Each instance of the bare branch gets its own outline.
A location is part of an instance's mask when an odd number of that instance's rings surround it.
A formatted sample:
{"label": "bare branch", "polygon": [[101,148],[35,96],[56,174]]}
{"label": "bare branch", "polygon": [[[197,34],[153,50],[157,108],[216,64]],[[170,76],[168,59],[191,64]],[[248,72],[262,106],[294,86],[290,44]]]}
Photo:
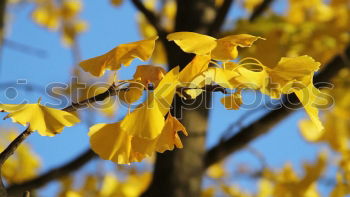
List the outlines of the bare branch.
{"label": "bare branch", "polygon": [[0,153],[0,166],[2,166],[7,159],[12,155],[17,148],[31,133],[31,132],[28,128],[20,134],[16,139],[12,141],[9,145],[4,151]]}
{"label": "bare branch", "polygon": [[96,157],[96,154],[90,149],[86,151],[78,157],[71,161],[59,167],[53,169],[36,178],[33,179],[20,184],[16,184],[12,185],[7,188],[7,191],[10,196],[17,196],[23,193],[23,192],[39,188],[43,186],[49,182],[60,178],[65,176],[81,167],[92,159]]}
{"label": "bare branch", "polygon": [[275,0],[264,0],[259,6],[255,8],[249,20],[252,22],[254,21],[266,11],[270,6],[273,2]]}
{"label": "bare branch", "polygon": [[216,16],[213,22],[209,28],[208,31],[208,35],[210,35],[214,36],[219,32],[222,27],[224,23],[228,13],[230,9],[232,4],[233,4],[234,0],[224,0],[224,1],[220,8],[218,10],[217,8]]}
{"label": "bare branch", "polygon": [[[268,132],[278,123],[289,115],[294,111],[290,107],[286,107],[286,102],[284,98],[282,107],[271,111],[253,123],[247,126],[242,129],[236,134],[230,138],[226,140],[219,143],[215,146],[209,150],[207,152],[204,159],[205,167],[208,167],[213,164],[222,160],[231,154],[241,149],[258,137]],[[339,70],[348,66],[347,61],[350,57],[350,45],[348,47],[343,55],[339,55],[334,58],[331,62],[327,64],[324,68],[315,78],[315,86],[318,87],[318,82],[324,82],[328,81],[337,74]],[[295,103],[295,101],[298,101],[295,95],[290,95],[289,102]]]}
{"label": "bare branch", "polygon": [[125,89],[117,89],[116,85],[112,84],[106,91],[102,93],[84,100],[77,103],[73,103],[69,106],[63,109],[65,111],[72,112],[82,108],[88,107],[88,105],[99,101],[102,101],[107,98],[113,96],[115,96],[118,91],[121,91]]}
{"label": "bare branch", "polygon": [[48,56],[47,51],[46,51],[42,49],[38,48],[22,43],[13,40],[7,39],[3,39],[4,46],[8,48],[12,49],[25,54],[35,56],[39,58],[45,58]]}
{"label": "bare branch", "polygon": [[[18,147],[31,133],[31,132],[28,128],[23,132],[13,141],[10,144],[0,155],[0,169],[1,169],[4,163],[14,152]],[[6,196],[6,190],[3,183],[1,177],[0,179],[0,196]]]}

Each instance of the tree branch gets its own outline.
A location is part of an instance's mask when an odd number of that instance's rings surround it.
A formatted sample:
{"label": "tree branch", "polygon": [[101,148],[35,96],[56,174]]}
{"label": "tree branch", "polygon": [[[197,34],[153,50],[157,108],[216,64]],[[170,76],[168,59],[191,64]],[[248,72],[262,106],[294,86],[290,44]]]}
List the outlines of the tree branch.
{"label": "tree branch", "polygon": [[[38,188],[42,186],[51,181],[61,177],[77,169],[78,169],[94,157],[95,155],[91,149],[90,149],[76,159],[62,166],[52,170],[51,171],[31,180],[28,181],[21,184],[13,185],[8,188],[8,192],[17,192],[22,193],[28,190]],[[89,98],[77,103],[73,103],[69,106],[63,109],[64,111],[71,112],[75,111],[79,109],[87,107],[90,104],[94,103],[98,101],[102,101],[108,97],[116,95],[118,91],[123,91],[128,89],[124,88],[118,90],[116,85],[112,84],[109,89],[104,92],[93,97]],[[0,154],[0,168],[2,168],[3,164],[14,152],[18,147],[32,132],[28,128],[20,134],[15,140],[11,142],[9,146]],[[202,88],[204,89],[202,90],[214,92],[219,91],[225,93],[225,89],[220,86],[216,85],[208,85]],[[6,195],[6,191],[1,178],[0,181],[0,197],[3,191],[4,195]],[[185,91],[180,86],[177,91],[181,92]]]}
{"label": "tree branch", "polygon": [[65,176],[81,167],[85,164],[92,159],[96,157],[96,154],[90,149],[86,151],[78,157],[67,163],[59,167],[53,169],[36,178],[33,179],[20,184],[15,184],[8,187],[7,190],[9,196],[17,196],[23,193],[23,192],[39,188],[43,186],[49,182],[60,178]]}
{"label": "tree branch", "polygon": [[[231,154],[241,149],[258,137],[268,132],[278,123],[289,115],[294,111],[290,107],[286,107],[287,102],[284,99],[282,107],[269,112],[265,115],[248,126],[242,129],[236,134],[230,138],[224,141],[220,142],[215,146],[209,150],[207,152],[204,158],[205,167],[208,167],[213,164],[222,160]],[[324,82],[328,81],[337,74],[339,70],[348,66],[348,59],[350,59],[350,47],[349,45],[345,51],[344,55],[339,55],[334,58],[331,62],[326,65],[323,69],[315,78],[315,86],[319,88],[318,82]],[[290,95],[289,100],[293,103],[298,100],[295,95]]]}
{"label": "tree branch", "polygon": [[21,53],[28,54],[26,55],[31,55],[40,58],[45,58],[48,56],[47,51],[43,50],[44,49],[37,48],[33,46],[28,45],[23,43],[8,39],[3,39],[3,43],[4,47],[11,48],[9,49],[15,50]]}
{"label": "tree branch", "polygon": [[213,22],[209,28],[208,31],[208,35],[210,35],[214,36],[219,32],[225,21],[227,15],[229,11],[232,4],[233,4],[234,0],[224,0],[224,1],[222,5],[218,10],[217,8],[216,16]]}
{"label": "tree branch", "polygon": [[275,0],[264,0],[259,6],[255,8],[249,20],[251,21],[249,22],[253,22],[254,21],[266,11],[273,2]]}
{"label": "tree branch", "polygon": [[[93,103],[97,101],[101,101],[105,99],[110,96],[115,95],[117,91],[116,87],[113,83],[108,90],[103,93],[82,101],[78,103],[74,103],[71,105],[62,110],[70,112],[75,111],[80,108],[86,107],[89,103]],[[4,151],[0,153],[0,168],[1,170],[4,163],[14,152],[18,147],[32,132],[28,128],[24,131],[13,141],[10,144]],[[0,196],[6,196],[6,191],[2,181],[1,175],[0,177]],[[41,181],[44,180],[53,180],[54,175],[53,177],[50,173],[50,177],[48,178],[44,178],[48,176],[45,174],[41,176],[37,178],[37,179]],[[90,158],[90,159],[86,160],[81,160],[85,162],[80,162],[80,159],[76,162],[81,165],[88,161],[92,158],[83,155],[80,157],[86,158]],[[91,152],[91,150],[87,151],[86,155],[93,154],[87,152]],[[63,168],[62,171],[65,172],[66,168]],[[72,167],[71,165],[67,165],[68,168]],[[58,174],[52,173],[55,175],[60,175],[60,173]],[[26,190],[24,190],[20,192],[24,192]],[[78,169],[76,168],[71,168],[74,169]],[[42,184],[41,182],[38,183]]]}
{"label": "tree branch", "polygon": [[[6,160],[11,156],[18,147],[31,133],[31,131],[27,128],[26,130],[19,135],[16,139],[12,141],[8,147],[0,154],[0,169],[1,169]],[[3,183],[2,178],[0,178],[0,196],[7,196],[6,194],[6,190]],[[0,174],[1,176],[1,172]]]}

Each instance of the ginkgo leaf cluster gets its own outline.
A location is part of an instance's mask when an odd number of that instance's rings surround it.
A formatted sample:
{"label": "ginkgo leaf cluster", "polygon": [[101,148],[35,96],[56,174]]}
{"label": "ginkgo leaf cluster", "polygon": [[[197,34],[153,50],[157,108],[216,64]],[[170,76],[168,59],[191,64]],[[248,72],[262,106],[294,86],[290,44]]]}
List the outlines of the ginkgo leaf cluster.
{"label": "ginkgo leaf cluster", "polygon": [[[283,58],[274,66],[270,65],[266,66],[256,59],[248,57],[241,59],[237,62],[239,48],[252,46],[255,41],[262,38],[246,34],[231,35],[218,39],[209,36],[191,32],[177,32],[167,35],[168,41],[174,41],[184,52],[196,54],[194,58],[180,72],[177,66],[167,73],[163,68],[152,65],[142,65],[138,66],[133,79],[120,81],[127,84],[125,89],[117,93],[120,100],[130,105],[139,100],[143,94],[146,99],[120,121],[115,123],[96,124],[90,128],[89,135],[92,149],[104,159],[111,160],[120,164],[138,161],[150,156],[155,152],[163,152],[167,150],[171,150],[176,146],[181,149],[182,145],[177,132],[181,131],[187,135],[186,129],[176,118],[172,116],[170,110],[174,96],[178,94],[185,99],[194,99],[204,91],[206,85],[217,85],[235,92],[230,93],[221,100],[225,108],[237,110],[244,103],[241,94],[243,88],[255,89],[274,98],[279,98],[283,94],[295,93],[303,104],[311,119],[319,130],[324,129],[318,118],[318,110],[315,104],[317,96],[317,90],[313,85],[312,81],[314,73],[319,69],[320,64],[308,56],[290,57]],[[135,57],[145,61],[150,59],[156,44],[157,36],[144,40],[120,45],[105,54],[81,62],[80,66],[86,71],[97,77],[102,77],[106,70],[119,71],[122,65],[129,66]],[[184,91],[177,91],[183,87]]]}

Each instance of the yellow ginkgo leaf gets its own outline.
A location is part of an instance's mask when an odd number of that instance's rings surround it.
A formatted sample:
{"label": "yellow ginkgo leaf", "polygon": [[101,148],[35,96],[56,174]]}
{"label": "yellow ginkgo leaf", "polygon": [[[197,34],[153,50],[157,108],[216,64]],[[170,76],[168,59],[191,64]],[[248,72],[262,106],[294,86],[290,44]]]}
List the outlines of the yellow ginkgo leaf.
{"label": "yellow ginkgo leaf", "polygon": [[221,99],[221,103],[225,106],[226,109],[231,110],[238,110],[242,104],[243,103],[241,93],[240,91],[236,92],[235,93],[228,96],[226,96]]}
{"label": "yellow ginkgo leaf", "polygon": [[140,161],[146,157],[152,155],[156,151],[162,153],[167,150],[173,150],[175,146],[178,148],[183,148],[181,140],[178,134],[179,131],[182,131],[184,135],[188,135],[186,130],[184,126],[175,118],[169,113],[167,119],[160,135],[154,139],[150,140],[145,138],[133,137],[132,142],[132,149],[131,158],[137,159],[135,161]]}
{"label": "yellow ginkgo leaf", "polygon": [[237,46],[238,47],[250,47],[254,42],[260,38],[260,37],[253,36],[248,34],[240,34],[238,35],[231,35],[217,40],[217,46],[213,49],[212,54],[212,59],[223,61],[228,61],[237,58],[238,54]]}
{"label": "yellow ginkgo leaf", "polygon": [[141,138],[149,139],[153,139],[160,135],[164,125],[164,117],[168,112],[172,103],[173,98],[175,94],[176,88],[178,83],[178,77],[179,67],[176,67],[167,73],[154,91],[149,93],[146,101],[137,107],[134,111],[127,115],[125,117],[121,122],[121,127],[128,132],[131,136]]}
{"label": "yellow ginkgo leaf", "polygon": [[155,96],[154,98],[158,104],[160,110],[163,116],[165,116],[168,112],[171,106],[174,96],[176,92],[177,85],[179,84],[178,77],[179,79],[179,67],[177,66],[167,73],[164,77],[160,82],[157,87],[153,92]]}
{"label": "yellow ginkgo leaf", "polygon": [[120,69],[122,64],[126,66],[130,65],[134,58],[138,58],[144,61],[148,60],[151,56],[153,52],[155,46],[155,42],[158,37],[153,37],[148,39],[130,43],[120,45],[103,55],[96,57],[83,61],[79,64],[85,71],[90,73],[95,76],[99,77],[103,75],[106,70],[116,70]]}
{"label": "yellow ginkgo leaf", "polygon": [[46,107],[38,103],[35,104],[0,104],[0,111],[3,110],[10,113],[4,118],[11,118],[15,122],[25,126],[29,123],[29,129],[32,131],[38,131],[39,134],[43,136],[52,136],[59,133],[63,130],[65,126],[68,127],[72,126],[80,121],[76,116],[71,113],[64,111],[52,108]]}
{"label": "yellow ginkgo leaf", "polygon": [[149,83],[151,82],[154,86],[155,87],[157,87],[159,83],[164,76],[166,72],[162,67],[150,65],[142,65],[138,66],[136,71],[133,77],[134,77],[135,80],[139,80],[147,89]]}
{"label": "yellow ginkgo leaf", "polygon": [[189,83],[197,76],[203,72],[208,69],[209,61],[210,63],[211,57],[208,55],[196,55],[192,60],[180,73],[179,76],[179,81],[182,83]]}
{"label": "yellow ginkgo leaf", "polygon": [[289,58],[287,57],[281,58],[277,65],[267,70],[271,79],[271,82],[280,85],[281,88],[288,88],[282,91],[284,93],[290,93],[290,89],[285,85],[294,85],[292,84],[287,84],[291,82],[293,83],[298,82],[297,86],[298,85],[304,85],[304,88],[308,86],[312,78],[314,72],[318,70],[320,66],[320,63],[315,61],[314,59],[306,55],[302,56]]}
{"label": "yellow ginkgo leaf", "polygon": [[217,43],[215,38],[208,36],[192,32],[176,32],[168,35],[167,38],[169,41],[173,41],[184,51],[188,53],[193,53],[199,55],[203,55],[210,54],[211,51],[216,47]]}
{"label": "yellow ginkgo leaf", "polygon": [[207,82],[214,82],[219,85],[225,88],[229,88],[231,89],[235,88],[231,82],[230,84],[230,80],[235,77],[238,77],[239,75],[237,73],[230,70],[221,68],[212,67],[207,70],[207,71],[203,73]]}
{"label": "yellow ginkgo leaf", "polygon": [[155,151],[162,153],[167,150],[173,150],[175,145],[178,148],[183,148],[183,146],[180,138],[178,134],[179,130],[180,132],[181,130],[184,135],[188,136],[188,134],[184,126],[174,117],[169,113],[168,112],[168,116],[161,134],[157,140]]}
{"label": "yellow ginkgo leaf", "polygon": [[96,153],[103,159],[107,160],[111,160],[114,162],[121,164],[126,164],[130,163],[131,140],[132,138],[127,132],[121,129],[119,122],[111,124],[97,124],[91,127],[88,134],[90,137],[90,143],[92,150]]}
{"label": "yellow ginkgo leaf", "polygon": [[119,99],[128,104],[134,103],[135,102],[141,98],[144,89],[144,85],[138,81],[130,81],[127,90],[121,90],[117,92]]}
{"label": "yellow ginkgo leaf", "polygon": [[316,105],[317,104],[316,102],[317,98],[320,94],[319,90],[316,88],[314,86],[312,82],[310,82],[308,86],[305,88],[298,90],[296,90],[294,91],[300,101],[303,105],[305,110],[316,127],[318,131],[319,131],[323,130],[323,126],[320,120],[319,119],[318,113],[318,109]]}
{"label": "yellow ginkgo leaf", "polygon": [[155,152],[156,143],[159,136],[153,139],[148,139],[137,137],[133,137],[131,142],[132,150],[131,154],[130,155],[130,161],[133,162],[139,162],[143,160],[144,158],[152,156]]}
{"label": "yellow ginkgo leaf", "polygon": [[160,135],[153,139],[148,139],[140,137],[129,135],[129,132],[122,128],[119,122],[110,124],[98,124],[91,127],[89,132],[91,148],[95,152],[102,158],[107,160],[111,160],[119,164],[127,164],[133,162],[141,162],[144,158],[152,156],[155,151],[162,152],[169,150],[173,150],[175,146],[179,148],[183,147],[177,132],[182,131],[187,136],[186,130],[178,120],[170,115],[169,115]]}
{"label": "yellow ginkgo leaf", "polygon": [[264,69],[260,72],[256,72],[248,69],[244,67],[238,67],[235,71],[238,75],[230,80],[230,83],[234,86],[242,88],[247,88],[259,90],[260,89],[264,94],[265,92],[264,91],[268,84],[268,74]]}
{"label": "yellow ginkgo leaf", "polygon": [[89,131],[90,140],[90,144],[93,151],[97,154],[103,159],[110,160],[119,164],[128,164],[132,162],[138,162],[142,161],[145,157],[150,156],[154,151],[154,147],[155,141],[131,136],[128,132],[121,128],[120,121],[116,123],[106,124],[97,124],[91,127]]}
{"label": "yellow ginkgo leaf", "polygon": [[151,93],[145,102],[143,103],[132,112],[126,116],[121,122],[121,126],[123,130],[127,131],[129,135],[136,137],[148,139],[153,139],[157,137],[161,132],[163,128],[164,124],[164,116],[161,112],[159,108],[158,103],[154,98],[154,97]]}

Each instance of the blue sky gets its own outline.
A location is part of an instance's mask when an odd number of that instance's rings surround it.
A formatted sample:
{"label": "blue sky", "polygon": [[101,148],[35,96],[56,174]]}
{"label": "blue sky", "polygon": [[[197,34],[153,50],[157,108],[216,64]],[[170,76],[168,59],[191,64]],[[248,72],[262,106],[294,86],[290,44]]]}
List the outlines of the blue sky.
{"label": "blue sky", "polygon": [[[9,83],[18,90],[17,97],[13,99],[6,98],[5,95],[17,95],[6,89],[0,89],[0,101],[4,103],[16,103],[26,100],[30,102],[36,102],[39,97],[43,97],[43,102],[50,102],[50,97],[43,95],[45,85],[54,82],[61,82],[66,83],[70,78],[71,68],[74,64],[71,49],[62,46],[59,32],[50,32],[46,29],[40,27],[31,21],[30,14],[33,6],[22,5],[13,10],[9,17],[10,25],[8,26],[7,39],[45,51],[45,57],[39,57],[23,53],[8,46],[5,46],[2,53],[0,79],[0,83]],[[99,55],[120,44],[141,39],[135,22],[136,14],[134,7],[127,1],[119,8],[111,7],[108,0],[93,1],[84,1],[84,9],[81,18],[89,22],[89,29],[79,37],[79,45],[83,59]],[[287,160],[300,170],[301,161],[308,160],[314,160],[318,147],[307,143],[300,136],[297,125],[299,120],[305,117],[304,111],[298,111],[283,121],[265,136],[259,138],[249,145],[263,154],[270,167],[281,168]],[[35,133],[29,137],[28,141],[32,146],[34,150],[42,159],[42,172],[66,162],[73,158],[88,147],[88,125],[81,123],[74,127],[65,129],[63,133],[55,137],[42,137]],[[211,110],[207,142],[207,146],[211,147],[219,141],[222,133],[228,125],[247,112],[245,110],[233,111],[226,111],[220,102],[221,94],[214,94],[213,110]],[[230,160],[233,164],[248,163],[254,166],[259,166],[257,158],[247,151],[239,151]],[[121,78],[130,78],[139,62],[135,62],[132,66],[122,70],[120,74]],[[51,184],[40,194],[44,196],[57,190],[55,184]],[[35,85],[42,87],[39,91],[32,92],[24,91],[24,87]],[[237,13],[242,15],[236,7],[229,15],[235,18]],[[26,80],[28,85],[16,85],[17,80]],[[243,181],[243,187],[252,188],[252,183]],[[94,168],[93,163],[84,169],[88,172]],[[9,121],[2,121],[2,124],[16,126]],[[251,95],[247,93],[245,97],[248,101]],[[99,118],[95,123],[106,121]],[[282,2],[275,7],[285,6]],[[21,131],[25,128],[17,126]],[[262,116],[261,112],[255,116]],[[321,191],[327,191],[326,187]]]}

